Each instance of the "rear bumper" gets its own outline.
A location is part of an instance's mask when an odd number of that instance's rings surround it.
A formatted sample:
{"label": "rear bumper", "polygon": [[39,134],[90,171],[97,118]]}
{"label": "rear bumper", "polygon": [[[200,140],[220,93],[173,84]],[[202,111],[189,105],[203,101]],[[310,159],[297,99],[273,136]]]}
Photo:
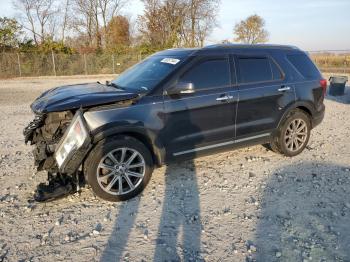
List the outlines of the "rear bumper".
{"label": "rear bumper", "polygon": [[315,113],[312,118],[312,128],[316,127],[318,125],[323,121],[325,113],[325,107],[324,105],[322,110]]}

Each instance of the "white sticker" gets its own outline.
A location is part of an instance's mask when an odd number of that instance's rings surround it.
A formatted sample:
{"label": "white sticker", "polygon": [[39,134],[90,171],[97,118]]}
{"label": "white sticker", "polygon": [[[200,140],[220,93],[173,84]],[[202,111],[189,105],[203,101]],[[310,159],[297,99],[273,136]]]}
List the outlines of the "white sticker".
{"label": "white sticker", "polygon": [[166,63],[170,64],[175,65],[179,62],[181,61],[179,59],[171,58],[165,58],[161,60],[162,63]]}

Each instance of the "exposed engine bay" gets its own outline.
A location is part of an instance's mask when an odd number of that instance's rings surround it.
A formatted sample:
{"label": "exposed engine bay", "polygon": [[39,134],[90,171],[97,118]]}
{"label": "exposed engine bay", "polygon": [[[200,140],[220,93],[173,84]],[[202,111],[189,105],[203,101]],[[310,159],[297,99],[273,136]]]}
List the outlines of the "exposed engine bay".
{"label": "exposed engine bay", "polygon": [[57,145],[60,140],[68,127],[74,115],[71,111],[66,111],[62,112],[54,112],[40,115],[36,115],[33,121],[24,129],[25,143],[29,143],[36,146],[33,150],[35,165],[38,171],[46,170],[52,173],[58,172],[57,166],[53,156]]}
{"label": "exposed engine bay", "polygon": [[48,183],[42,183],[38,185],[34,197],[38,201],[47,201],[74,192],[79,183],[78,178],[59,173],[58,167],[54,157],[54,153],[58,143],[64,134],[70,123],[75,113],[71,111],[65,111],[61,112],[53,112],[45,114],[36,114],[34,120],[30,122],[23,132],[25,137],[25,143],[29,143],[34,146],[33,150],[34,162],[38,172],[44,170],[48,172]]}

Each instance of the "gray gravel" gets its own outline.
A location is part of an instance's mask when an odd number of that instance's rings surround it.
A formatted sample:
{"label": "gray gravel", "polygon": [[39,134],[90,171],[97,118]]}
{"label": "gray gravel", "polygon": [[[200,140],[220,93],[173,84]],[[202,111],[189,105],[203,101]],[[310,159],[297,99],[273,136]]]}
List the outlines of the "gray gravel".
{"label": "gray gravel", "polygon": [[59,85],[110,79],[110,75],[85,78],[39,78],[4,80],[0,85],[0,261],[143,261],[338,261],[350,261],[350,92],[340,99],[328,98],[326,102],[327,110],[324,122],[313,130],[309,146],[300,156],[287,158],[269,151],[262,146],[251,147],[163,167],[155,171],[150,183],[141,196],[124,203],[110,203],[97,199],[89,189],[83,189],[82,195],[75,195],[53,202],[42,204],[28,202],[37,184],[45,180],[45,173],[35,174],[30,147],[23,144],[22,129],[33,118],[29,108],[30,102],[44,90]]}

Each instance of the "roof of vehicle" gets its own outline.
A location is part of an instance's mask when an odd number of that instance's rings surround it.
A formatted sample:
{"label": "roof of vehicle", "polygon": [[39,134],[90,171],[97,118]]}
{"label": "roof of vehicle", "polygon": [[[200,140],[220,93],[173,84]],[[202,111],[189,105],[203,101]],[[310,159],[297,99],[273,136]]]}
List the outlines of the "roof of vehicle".
{"label": "roof of vehicle", "polygon": [[256,50],[283,50],[296,51],[301,50],[294,46],[284,45],[262,44],[254,44],[250,45],[246,44],[216,44],[212,45],[206,46],[202,48],[174,48],[161,51],[155,54],[158,55],[171,56],[186,56],[203,54],[217,52],[224,53],[228,50],[234,51],[245,50],[249,51]]}
{"label": "roof of vehicle", "polygon": [[298,48],[294,46],[286,45],[266,44],[249,44],[251,45],[245,44],[233,44],[227,43],[229,44],[220,44],[210,45],[203,48],[201,49],[210,49],[214,48],[218,49],[222,48],[233,49],[277,49],[294,50],[298,50]]}

